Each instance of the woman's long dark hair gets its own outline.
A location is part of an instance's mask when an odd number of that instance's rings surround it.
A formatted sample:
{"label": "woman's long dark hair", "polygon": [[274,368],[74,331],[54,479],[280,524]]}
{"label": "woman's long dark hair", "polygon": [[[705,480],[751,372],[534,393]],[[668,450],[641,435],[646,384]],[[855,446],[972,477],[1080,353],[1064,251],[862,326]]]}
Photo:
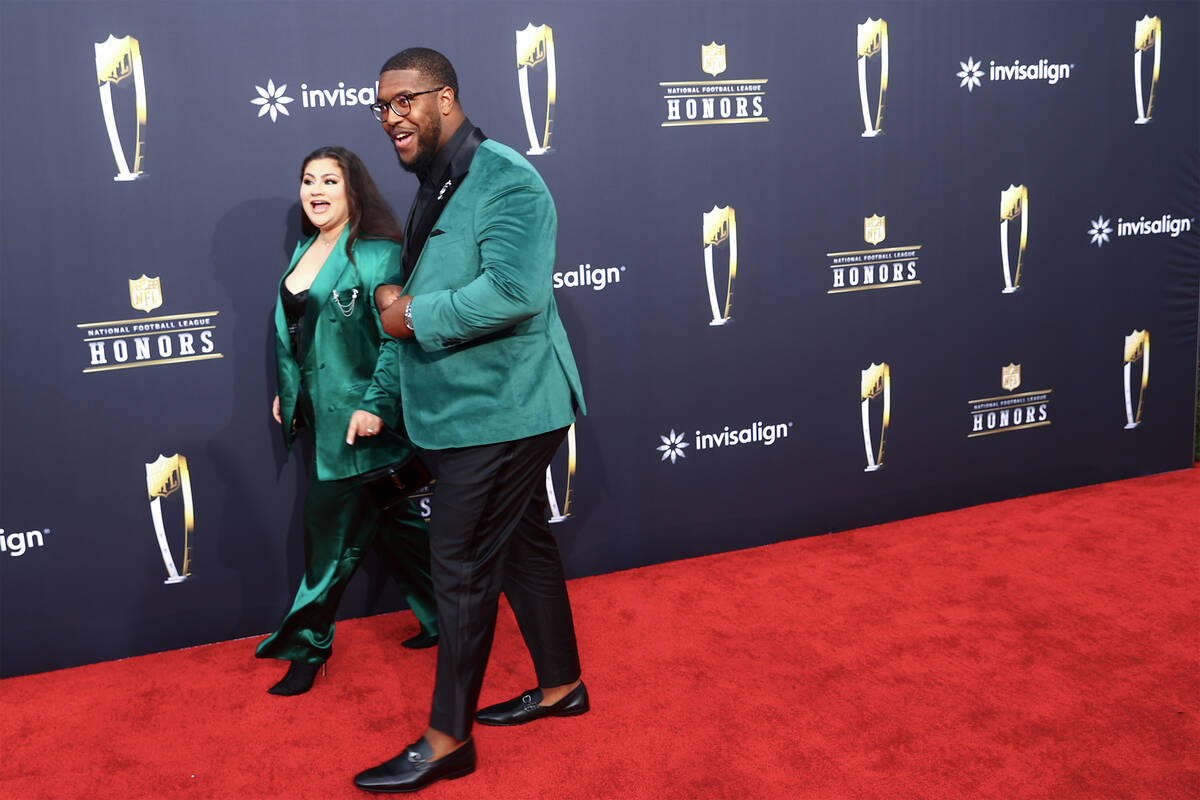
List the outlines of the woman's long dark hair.
{"label": "woman's long dark hair", "polygon": [[[400,243],[404,235],[362,161],[356,154],[346,148],[335,146],[325,146],[313,151],[303,159],[300,176],[301,180],[309,164],[316,159],[327,158],[335,161],[343,172],[349,211],[348,226],[349,230],[345,247],[347,255],[353,262],[352,248],[356,239],[360,237],[367,239],[385,239]],[[301,231],[306,237],[315,234],[317,229],[301,207]]]}

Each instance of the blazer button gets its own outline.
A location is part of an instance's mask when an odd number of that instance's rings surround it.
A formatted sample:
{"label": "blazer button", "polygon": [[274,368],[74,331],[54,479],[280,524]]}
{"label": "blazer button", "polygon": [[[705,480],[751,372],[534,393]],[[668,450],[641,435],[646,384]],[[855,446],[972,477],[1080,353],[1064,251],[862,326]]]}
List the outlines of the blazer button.
{"label": "blazer button", "polygon": [[325,367],[325,363],[323,362],[319,364],[319,369],[324,369]]}

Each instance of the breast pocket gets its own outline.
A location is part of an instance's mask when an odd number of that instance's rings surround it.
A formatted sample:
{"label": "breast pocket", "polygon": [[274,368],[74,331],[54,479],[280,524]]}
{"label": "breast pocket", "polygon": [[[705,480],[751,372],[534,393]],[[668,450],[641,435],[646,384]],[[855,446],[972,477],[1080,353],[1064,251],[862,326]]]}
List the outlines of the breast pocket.
{"label": "breast pocket", "polygon": [[367,378],[373,373],[381,339],[379,324],[365,286],[348,283],[331,291],[324,309],[322,322],[318,327],[317,335],[322,361],[341,376],[351,375]]}
{"label": "breast pocket", "polygon": [[339,286],[331,291],[328,306],[331,321],[338,322],[342,319],[349,319],[359,317],[368,311],[370,307],[366,294],[366,290],[363,286],[355,284],[349,284],[345,286]]}
{"label": "breast pocket", "polygon": [[428,238],[422,251],[415,277],[419,282],[413,291],[418,292],[449,288],[459,288],[474,279],[478,272],[479,255],[477,246],[473,239],[464,233],[448,233]]}

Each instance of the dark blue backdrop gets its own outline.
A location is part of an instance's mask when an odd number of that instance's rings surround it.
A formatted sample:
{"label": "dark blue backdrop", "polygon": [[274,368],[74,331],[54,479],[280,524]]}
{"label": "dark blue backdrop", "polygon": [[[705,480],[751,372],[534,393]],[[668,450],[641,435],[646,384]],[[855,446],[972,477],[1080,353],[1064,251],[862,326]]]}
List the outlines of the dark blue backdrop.
{"label": "dark blue backdrop", "polygon": [[[1191,463],[1200,271],[1197,5],[1192,2],[579,2],[575,3],[417,2],[306,2],[7,2],[0,6],[0,78],[4,99],[0,482],[0,675],[12,675],[265,632],[277,623],[301,575],[302,459],[286,462],[269,412],[273,375],[269,320],[277,279],[298,236],[297,177],[301,156],[322,144],[344,144],[362,155],[398,215],[405,214],[416,183],[398,168],[363,100],[372,98],[378,67],[393,52],[416,43],[441,49],[457,64],[466,112],[491,138],[529,150],[516,58],[517,31],[549,25],[553,46],[526,68],[535,138],[543,137],[550,60],[557,81],[549,153],[529,156],[557,197],[560,226],[556,297],[582,369],[591,413],[579,421],[568,518],[554,526],[573,577],[771,542],[1053,489],[1184,467]],[[857,30],[885,20],[888,76],[879,136],[864,136]],[[168,584],[145,471],[160,456],[182,455],[188,467],[159,486],[164,538],[180,572],[186,493],[193,503],[190,577]],[[1002,293],[1000,192],[1026,186],[1028,238],[1017,292]],[[1146,330],[1154,352],[1139,425],[1126,429],[1124,337]],[[400,601],[371,560],[342,605],[349,616],[396,608]],[[1021,403],[1035,394],[1035,426],[974,430],[973,404]],[[891,404],[881,469],[867,472],[862,371],[884,362],[891,383],[866,403],[867,435],[877,459],[885,393]],[[868,37],[862,77],[874,129],[885,37]],[[861,285],[862,263],[901,262],[905,285]],[[729,207],[735,222],[706,245],[703,215]],[[107,92],[120,151],[135,179],[114,181],[119,169],[103,111]],[[146,112],[140,165],[134,163],[139,68]],[[566,447],[550,476],[562,504],[569,473]],[[1135,81],[1154,96],[1148,124],[1138,124]],[[1129,384],[1136,417],[1145,354],[1133,361]],[[145,275],[160,284],[135,298],[128,283]],[[1147,45],[1135,80],[1135,33]],[[730,298],[729,257],[736,241],[737,269]],[[97,73],[97,44],[115,52]],[[1001,376],[1019,364],[1019,386]]]}

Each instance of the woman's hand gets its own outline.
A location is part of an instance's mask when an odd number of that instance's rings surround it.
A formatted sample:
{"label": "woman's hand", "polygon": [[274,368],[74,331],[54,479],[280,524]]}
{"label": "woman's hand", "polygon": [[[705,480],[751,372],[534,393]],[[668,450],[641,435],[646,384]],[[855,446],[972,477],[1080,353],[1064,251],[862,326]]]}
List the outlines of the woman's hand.
{"label": "woman's hand", "polygon": [[384,426],[381,418],[362,409],[353,411],[346,434],[346,441],[347,445],[353,445],[358,437],[374,436],[381,432]]}
{"label": "woman's hand", "polygon": [[275,421],[282,425],[281,411],[281,407],[279,395],[276,393],[272,405],[272,414]]}

